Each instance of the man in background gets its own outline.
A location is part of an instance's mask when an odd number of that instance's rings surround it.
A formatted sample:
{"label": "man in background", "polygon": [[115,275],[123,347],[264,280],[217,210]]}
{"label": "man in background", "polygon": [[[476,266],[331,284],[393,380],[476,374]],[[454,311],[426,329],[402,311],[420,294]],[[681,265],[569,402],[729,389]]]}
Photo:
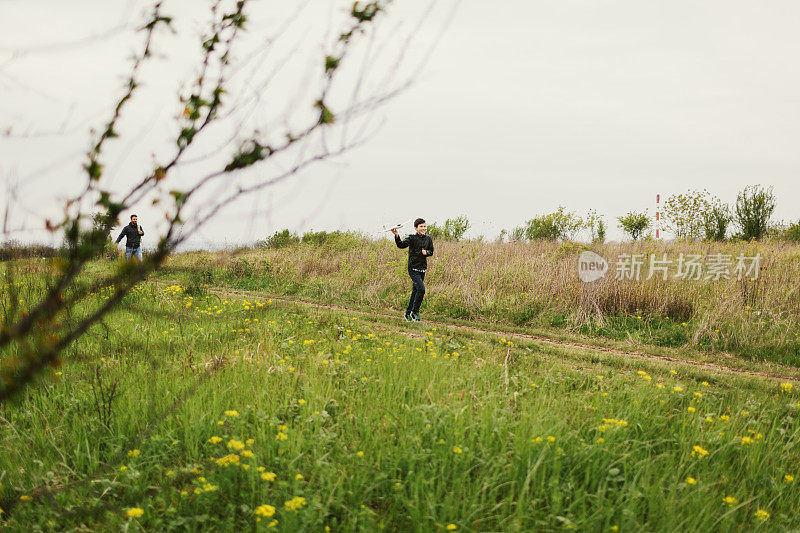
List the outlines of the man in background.
{"label": "man in background", "polygon": [[427,227],[425,219],[417,218],[414,223],[416,233],[408,235],[405,239],[401,240],[395,227],[392,231],[395,237],[395,242],[398,248],[409,248],[408,267],[408,272],[413,284],[409,303],[404,315],[406,321],[420,321],[419,314],[420,307],[425,293],[424,279],[427,268],[427,258],[433,255],[433,243],[431,237],[426,235]]}
{"label": "man in background", "polygon": [[116,240],[115,244],[119,243],[124,236],[126,238],[125,253],[126,260],[130,260],[131,256],[134,256],[140,264],[142,261],[141,242],[141,238],[144,234],[143,230],[138,224],[138,217],[134,213],[130,218],[130,223],[122,229],[122,231]]}

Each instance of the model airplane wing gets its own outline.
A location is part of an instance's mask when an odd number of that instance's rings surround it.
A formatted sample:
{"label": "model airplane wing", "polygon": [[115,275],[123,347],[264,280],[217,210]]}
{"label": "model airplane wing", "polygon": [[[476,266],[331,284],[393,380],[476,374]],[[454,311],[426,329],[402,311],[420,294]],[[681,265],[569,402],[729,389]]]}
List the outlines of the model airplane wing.
{"label": "model airplane wing", "polygon": [[387,225],[383,225],[381,230],[377,231],[376,234],[380,234],[385,232],[389,232],[402,227],[412,221],[412,219],[410,219],[406,221],[392,226]]}

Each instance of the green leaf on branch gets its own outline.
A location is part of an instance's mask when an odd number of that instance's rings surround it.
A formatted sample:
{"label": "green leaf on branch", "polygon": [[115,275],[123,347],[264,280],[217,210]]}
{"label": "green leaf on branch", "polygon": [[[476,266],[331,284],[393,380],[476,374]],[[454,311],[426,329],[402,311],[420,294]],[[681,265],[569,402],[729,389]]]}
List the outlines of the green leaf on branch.
{"label": "green leaf on branch", "polygon": [[318,122],[320,124],[331,124],[334,122],[335,118],[334,114],[329,110],[322,100],[318,100],[314,106],[320,110],[320,114]]}
{"label": "green leaf on branch", "polygon": [[157,16],[144,26],[140,29],[149,29],[153,28],[160,23],[163,23],[168,26],[172,23],[172,18],[163,16]]}
{"label": "green leaf on branch", "polygon": [[378,2],[371,2],[367,4],[362,8],[359,7],[360,2],[356,1],[353,6],[351,13],[351,15],[359,21],[359,23],[370,22],[381,9]]}
{"label": "green leaf on branch", "polygon": [[172,190],[169,194],[174,197],[176,206],[180,207],[187,197],[187,193],[182,191],[176,190]]}
{"label": "green leaf on branch", "polygon": [[334,57],[330,56],[327,56],[325,62],[325,70],[326,74],[330,74],[338,68],[341,58]]}
{"label": "green leaf on branch", "polygon": [[254,140],[244,142],[238,152],[234,156],[230,163],[225,167],[225,171],[228,172],[250,166],[268,157],[273,153],[273,149],[268,146],[264,146]]}
{"label": "green leaf on branch", "polygon": [[193,138],[197,131],[194,127],[187,127],[183,128],[177,140],[178,146],[182,148],[190,144]]}
{"label": "green leaf on branch", "polygon": [[83,166],[89,176],[90,180],[94,181],[99,180],[102,175],[103,169],[103,165],[102,165],[93,159],[88,163]]}
{"label": "green leaf on branch", "polygon": [[212,37],[203,42],[203,47],[207,52],[211,52],[214,48],[217,43],[219,43],[219,35],[215,33]]}

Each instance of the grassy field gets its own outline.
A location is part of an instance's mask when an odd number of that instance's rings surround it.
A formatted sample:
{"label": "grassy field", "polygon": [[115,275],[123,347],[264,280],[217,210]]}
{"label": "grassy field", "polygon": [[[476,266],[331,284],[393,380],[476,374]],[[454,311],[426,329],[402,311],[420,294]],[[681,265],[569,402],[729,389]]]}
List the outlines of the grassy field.
{"label": "grassy field", "polygon": [[[332,310],[315,310],[261,299],[210,294],[202,279],[259,281],[260,265],[249,275],[197,267],[198,260],[215,261],[220,256],[177,257],[165,277],[186,276],[183,284],[143,283],[109,318],[74,345],[61,367],[50,369],[30,392],[0,407],[0,523],[6,530],[355,531],[513,531],[548,530],[633,531],[799,529],[800,463],[800,398],[796,385],[682,365],[544,345],[535,342]],[[401,277],[380,297],[399,306],[406,288]],[[293,275],[268,278],[271,288],[292,284]],[[308,280],[293,293],[312,294]],[[338,299],[354,298],[358,293],[342,291]],[[300,249],[292,262],[314,252]],[[447,283],[443,272],[429,283]],[[360,267],[337,278],[369,271]],[[400,276],[392,269],[375,276]]]}
{"label": "grassy field", "polygon": [[[691,347],[710,352],[731,352],[744,359],[800,366],[800,246],[781,241],[713,243],[648,241],[636,243],[613,243],[591,247],[580,243],[518,243],[438,242],[425,281],[428,289],[422,315],[560,332],[627,342],[632,346]],[[406,307],[410,286],[405,264],[406,250],[398,250],[391,241],[369,242],[347,236],[319,245],[303,244],[273,249],[186,253],[172,258],[161,279],[183,283],[192,290],[210,284],[373,309],[394,309],[399,313]],[[698,281],[647,279],[646,266],[639,281],[616,281],[613,269],[604,279],[590,285],[582,284],[577,277],[577,255],[584,249],[593,249],[613,263],[622,254],[666,255],[675,262],[681,254],[705,257],[714,254],[762,256],[758,279],[702,279]]]}

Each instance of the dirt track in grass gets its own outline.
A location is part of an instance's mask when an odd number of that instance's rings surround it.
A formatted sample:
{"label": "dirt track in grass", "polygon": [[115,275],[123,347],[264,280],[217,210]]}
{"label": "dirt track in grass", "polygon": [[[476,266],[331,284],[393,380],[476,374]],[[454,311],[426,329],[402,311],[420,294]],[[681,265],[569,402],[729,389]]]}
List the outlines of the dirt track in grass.
{"label": "dirt track in grass", "polygon": [[[463,331],[501,336],[511,339],[523,339],[551,345],[569,348],[579,348],[584,350],[607,353],[628,358],[646,359],[655,361],[671,363],[707,369],[715,372],[730,373],[775,380],[800,383],[800,377],[772,372],[761,371],[738,368],[716,363],[642,352],[638,351],[629,351],[587,343],[562,340],[539,335],[535,335],[477,326],[458,324],[432,319],[425,319],[424,324],[429,325]],[[289,304],[343,311],[365,315],[395,319],[400,319],[397,313],[373,310],[366,310],[339,305],[250,292],[208,287],[209,292],[221,295],[232,295],[261,300],[272,300]],[[722,356],[733,357],[728,354],[719,354]]]}

